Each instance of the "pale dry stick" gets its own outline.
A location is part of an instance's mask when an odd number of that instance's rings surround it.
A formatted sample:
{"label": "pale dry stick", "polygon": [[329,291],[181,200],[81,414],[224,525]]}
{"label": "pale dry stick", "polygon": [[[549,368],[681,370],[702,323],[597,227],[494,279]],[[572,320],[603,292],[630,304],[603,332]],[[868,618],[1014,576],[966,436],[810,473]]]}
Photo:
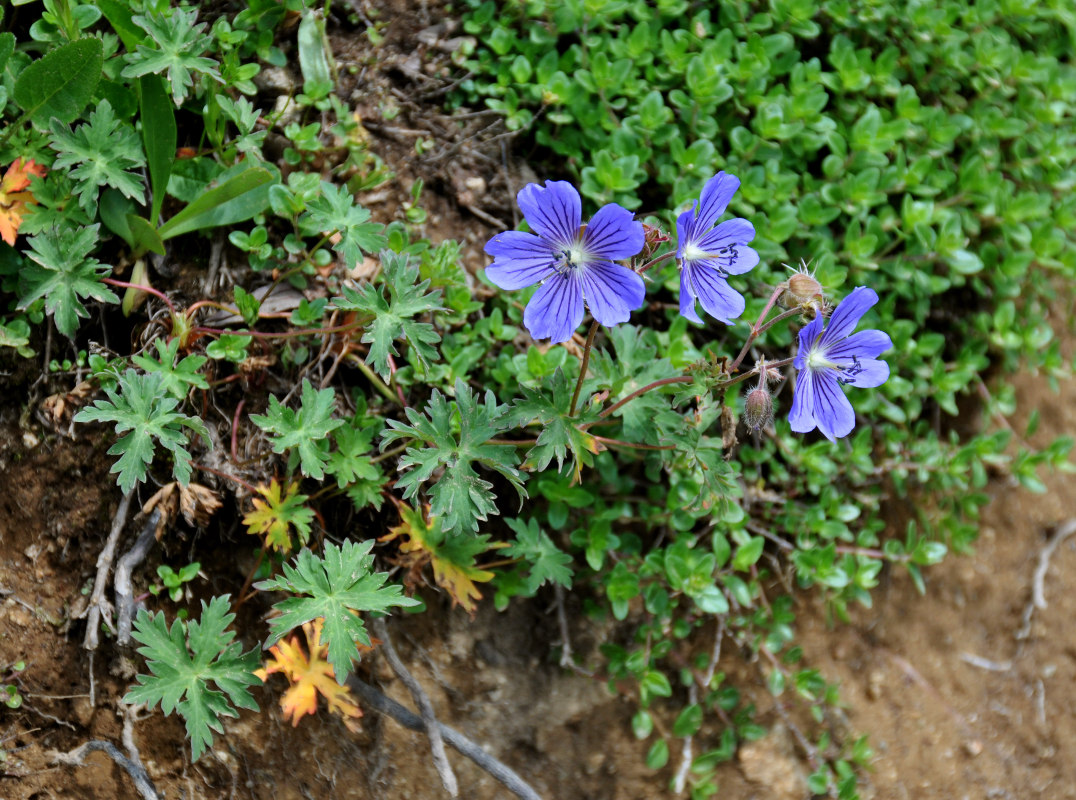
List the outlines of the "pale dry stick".
{"label": "pale dry stick", "polygon": [[1017,640],[1024,640],[1030,636],[1032,619],[1035,609],[1045,610],[1047,606],[1044,585],[1051,559],[1058,546],[1067,538],[1076,532],[1076,519],[1071,519],[1057,526],[1053,535],[1040,553],[1038,564],[1034,573],[1032,584],[1032,600],[1026,607],[1022,617],[1022,624],[1015,636]]}
{"label": "pale dry stick", "polygon": [[[688,775],[693,759],[693,734],[683,737],[681,756],[681,762],[673,781],[673,794],[680,795],[685,791]],[[698,694],[696,685],[692,683],[689,688],[689,703],[693,705],[698,702]]]}
{"label": "pale dry stick", "polygon": [[400,659],[393,646],[384,619],[376,618],[371,621],[374,632],[381,641],[381,648],[393,671],[407,687],[421,714],[425,730],[429,739],[432,758],[436,769],[447,792],[453,797],[459,797],[458,782],[446,755],[441,731],[428,696]]}
{"label": "pale dry stick", "polygon": [[559,663],[562,668],[569,669],[578,674],[590,678],[594,678],[594,673],[578,665],[574,662],[569,629],[564,604],[565,596],[564,587],[558,583],[554,583],[555,605],[560,633],[562,650]]}
{"label": "pale dry stick", "polygon": [[159,509],[155,509],[148,518],[139,537],[129,551],[121,557],[117,564],[114,579],[115,605],[117,613],[117,645],[128,646],[131,640],[132,618],[135,612],[131,575],[134,569],[144,560],[155,541],[157,526],[161,515]]}
{"label": "pale dry stick", "polygon": [[92,740],[66,753],[55,751],[50,752],[50,763],[71,766],[83,766],[85,756],[94,751],[102,751],[129,774],[143,800],[163,800],[158,792],[143,765],[133,739],[133,727],[129,709],[123,725],[122,741],[127,751],[126,757],[113,743],[102,740]]}
{"label": "pale dry stick", "polygon": [[1002,662],[996,661],[979,656],[969,652],[965,652],[960,655],[960,659],[966,663],[984,670],[998,672],[1004,672],[1009,671],[1012,667],[1012,660],[1007,660]]}
{"label": "pale dry stick", "polygon": [[[542,800],[541,796],[510,768],[489,754],[469,738],[438,721],[437,726],[444,741],[484,770],[522,800]],[[409,730],[422,731],[428,729],[423,719],[352,674],[348,681],[348,686],[367,706],[391,717]]]}
{"label": "pale dry stick", "polygon": [[97,572],[88,607],[84,614],[87,618],[87,627],[83,645],[84,649],[95,651],[98,645],[98,631],[103,613],[111,624],[111,610],[105,596],[109,572],[112,566],[118,541],[126,520],[128,509],[134,490],[132,489],[124,495],[115,514],[109,536],[97,562]]}

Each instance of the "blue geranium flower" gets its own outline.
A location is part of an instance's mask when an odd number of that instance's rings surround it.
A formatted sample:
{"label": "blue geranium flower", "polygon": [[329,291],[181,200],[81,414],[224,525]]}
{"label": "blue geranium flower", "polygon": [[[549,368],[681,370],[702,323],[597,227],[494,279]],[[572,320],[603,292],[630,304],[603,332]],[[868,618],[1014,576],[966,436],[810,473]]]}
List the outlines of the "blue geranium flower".
{"label": "blue geranium flower", "polygon": [[759,263],[758,252],[747,246],[754,237],[754,226],[743,218],[729,219],[713,228],[741,184],[737,177],[720,171],[706,183],[701,194],[697,214],[695,206],[677,217],[678,242],[677,257],[680,267],[680,313],[692,321],[702,322],[695,310],[696,298],[708,314],[729,325],[744,311],[745,298],[727,284],[728,276],[747,272]]}
{"label": "blue geranium flower", "polygon": [[515,290],[542,282],[525,309],[524,322],[534,339],[550,338],[554,344],[569,339],[583,319],[585,302],[596,321],[610,327],[628,320],[630,313],[642,304],[645,292],[643,280],[636,272],[613,262],[635,256],[644,246],[643,224],[634,220],[631,212],[616,204],[609,204],[599,209],[587,225],[582,225],[581,196],[569,182],[547,181],[545,187],[530,183],[518,193],[517,202],[533,232],[508,231],[494,236],[485,247],[485,252],[494,257],[494,262],[486,270],[488,278],[501,289]]}
{"label": "blue geranium flower", "polygon": [[891,337],[879,330],[868,330],[852,333],[861,318],[879,300],[875,290],[861,286],[853,290],[837,307],[824,330],[821,313],[799,332],[799,350],[794,360],[798,372],[789,420],[793,431],[805,433],[817,428],[832,441],[851,432],[856,421],[852,406],[839,387],[843,385],[866,388],[877,387],[886,381],[890,373],[889,365],[876,357],[892,346]]}

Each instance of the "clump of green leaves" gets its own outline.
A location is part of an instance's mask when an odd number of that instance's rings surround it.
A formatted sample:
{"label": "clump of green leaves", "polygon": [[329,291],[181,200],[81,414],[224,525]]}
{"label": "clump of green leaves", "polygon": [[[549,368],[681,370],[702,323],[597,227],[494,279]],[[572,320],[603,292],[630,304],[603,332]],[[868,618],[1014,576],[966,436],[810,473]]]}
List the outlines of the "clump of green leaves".
{"label": "clump of green leaves", "polygon": [[526,476],[516,467],[515,445],[487,444],[488,440],[507,428],[508,424],[503,418],[506,408],[498,404],[492,391],[487,391],[481,403],[471,388],[461,381],[455,383],[455,401],[450,401],[440,392],[435,390],[424,414],[410,408],[406,410],[409,425],[396,420],[388,420],[389,428],[383,433],[382,448],[401,440],[411,443],[399,464],[404,473],[395,486],[404,490],[404,499],[413,498],[439,468],[444,468],[439,477],[434,478],[427,491],[431,498],[431,513],[441,519],[445,530],[452,533],[478,530],[478,523],[497,511],[491,483],[478,475],[475,464],[487,468],[506,478],[522,500],[526,495],[523,485]]}
{"label": "clump of green leaves", "polygon": [[196,761],[213,741],[213,731],[223,732],[221,717],[238,716],[234,707],[257,710],[258,706],[247,688],[260,682],[253,673],[259,664],[257,649],[243,653],[234,631],[227,630],[236,617],[229,610],[229,596],[212,598],[208,606],[203,600],[200,620],[185,622],[176,619],[169,628],[162,613],[151,613],[140,607],[134,626],[132,637],[142,645],[138,650],[146,659],[150,675],[139,675],[135,686],[124,696],[124,702],[153,706],[159,703],[165,715],[177,711],[184,719],[191,743],[192,757]]}
{"label": "clump of green leaves", "polygon": [[353,662],[359,658],[358,644],[372,646],[365,624],[355,612],[386,612],[393,607],[416,606],[418,601],[402,596],[399,585],[385,585],[389,575],[373,571],[372,540],[361,543],[347,541],[338,546],[330,542],[326,544],[323,556],[318,557],[305,548],[299,552],[294,565],[284,563],[282,575],[256,584],[257,588],[267,591],[284,591],[298,596],[279,601],[274,607],[282,613],[270,621],[271,634],[269,644],[277,641],[293,629],[320,617],[324,619],[321,643],[328,644],[328,660],[333,666],[338,683],[343,684]]}
{"label": "clump of green leaves", "polygon": [[201,436],[207,445],[211,443],[209,433],[202,419],[177,412],[179,401],[169,394],[165,381],[159,373],[141,374],[130,368],[120,376],[116,387],[105,386],[107,400],[98,400],[75,415],[75,422],[98,422],[115,423],[115,429],[120,438],[109,450],[108,454],[120,456],[110,471],[118,473],[117,483],[126,494],[137,484],[145,480],[148,466],[153,462],[158,443],[173,454],[173,475],[183,486],[189,482],[191,474],[191,456],[186,448],[187,438],[183,430],[187,428]]}

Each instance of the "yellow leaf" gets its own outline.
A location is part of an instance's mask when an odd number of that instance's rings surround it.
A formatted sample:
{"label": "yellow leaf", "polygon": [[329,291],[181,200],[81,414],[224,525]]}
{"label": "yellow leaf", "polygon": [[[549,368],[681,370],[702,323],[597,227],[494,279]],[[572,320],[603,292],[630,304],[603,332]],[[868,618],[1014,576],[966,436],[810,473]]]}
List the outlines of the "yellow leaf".
{"label": "yellow leaf", "polygon": [[454,605],[458,604],[473,615],[477,608],[475,601],[481,599],[481,594],[474,583],[489,582],[495,573],[474,566],[475,557],[497,546],[488,544],[488,536],[460,535],[447,538],[436,517],[429,517],[429,505],[421,512],[397,501],[402,523],[391,529],[388,535],[380,538],[381,542],[397,540],[401,557],[398,562],[410,571],[404,582],[411,588],[416,585],[423,566],[431,562],[435,582],[449,593]]}
{"label": "yellow leaf", "polygon": [[37,203],[32,193],[25,191],[30,184],[30,176],[44,177],[46,169],[32,160],[20,158],[9,166],[0,183],[0,238],[14,247],[16,235],[29,204]]}
{"label": "yellow leaf", "polygon": [[302,716],[316,714],[319,694],[325,699],[330,711],[341,716],[349,730],[357,731],[359,725],[355,722],[362,714],[348,688],[337,683],[334,676],[334,669],[325,659],[328,649],[328,644],[319,644],[324,618],[318,618],[312,622],[303,624],[302,630],[306,640],[306,651],[301,647],[297,634],[279,642],[270,648],[271,658],[264,668],[254,672],[264,682],[269,674],[282,673],[292,685],[282,696],[280,703],[284,715],[296,726]]}
{"label": "yellow leaf", "polygon": [[286,493],[282,497],[281,486],[277,480],[273,479],[268,487],[264,486],[257,487],[257,491],[265,500],[253,499],[254,510],[247,513],[243,520],[251,535],[264,535],[266,546],[285,552],[292,548],[291,530],[293,527],[304,545],[307,541],[310,533],[310,525],[314,517],[314,511],[303,504],[309,497],[298,493],[298,483],[294,482],[288,486]]}

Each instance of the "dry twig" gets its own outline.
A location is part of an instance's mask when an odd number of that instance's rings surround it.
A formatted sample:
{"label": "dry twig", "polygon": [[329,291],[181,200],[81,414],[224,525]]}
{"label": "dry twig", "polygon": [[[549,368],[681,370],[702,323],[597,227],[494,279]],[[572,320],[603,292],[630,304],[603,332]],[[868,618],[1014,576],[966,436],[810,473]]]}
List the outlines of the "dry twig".
{"label": "dry twig", "polygon": [[1022,624],[1016,635],[1016,640],[1024,640],[1030,636],[1032,617],[1036,609],[1045,610],[1047,606],[1044,586],[1051,559],[1058,546],[1067,538],[1076,532],[1076,519],[1071,519],[1057,526],[1052,536],[1040,553],[1038,564],[1034,573],[1032,585],[1032,599],[1025,608],[1022,618]]}
{"label": "dry twig", "polygon": [[452,797],[458,797],[458,783],[447,758],[439,724],[435,716],[429,699],[422,687],[407,669],[393,647],[384,619],[377,618],[371,621],[374,632],[381,641],[382,651],[394,672],[407,687],[420,711],[424,727],[430,742],[430,748],[434,764],[446,790]]}
{"label": "dry twig", "polygon": [[97,571],[94,586],[86,612],[87,624],[83,647],[91,651],[96,650],[98,643],[98,631],[103,614],[111,625],[111,607],[105,596],[109,574],[115,555],[117,544],[125,523],[129,505],[133,495],[133,488],[121,500],[113,521],[107,541],[97,561]]}
{"label": "dry twig", "polygon": [[133,724],[130,716],[132,712],[128,710],[123,727],[122,740],[127,752],[126,757],[113,743],[102,740],[92,740],[66,753],[54,751],[50,754],[50,763],[71,766],[83,766],[85,756],[94,751],[101,751],[110,757],[130,775],[139,793],[144,800],[163,800],[158,792],[143,765],[133,738]]}
{"label": "dry twig", "polygon": [[115,604],[117,615],[117,645],[128,646],[131,640],[132,620],[136,607],[131,582],[131,574],[134,568],[144,560],[155,540],[156,530],[161,514],[158,507],[148,517],[141,533],[133,546],[118,562],[114,578]]}
{"label": "dry twig", "polygon": [[[465,736],[441,723],[436,723],[445,742],[479,766],[522,800],[541,800],[541,796],[510,768],[487,753],[477,744]],[[423,719],[352,674],[348,681],[348,686],[367,706],[390,716],[406,728],[417,731],[427,730]]]}

